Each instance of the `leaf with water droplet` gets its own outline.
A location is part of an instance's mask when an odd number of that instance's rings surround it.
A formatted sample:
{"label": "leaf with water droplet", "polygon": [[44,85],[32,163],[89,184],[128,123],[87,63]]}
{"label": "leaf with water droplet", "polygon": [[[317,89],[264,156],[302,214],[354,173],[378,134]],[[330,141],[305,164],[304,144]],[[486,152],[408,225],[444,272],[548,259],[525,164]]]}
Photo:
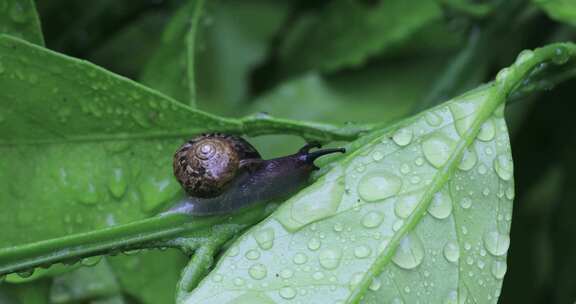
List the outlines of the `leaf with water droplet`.
{"label": "leaf with water droplet", "polygon": [[[280,287],[273,276],[257,279],[250,275],[241,277],[247,282],[243,286],[266,297],[289,301],[326,302],[337,290],[340,298],[348,301],[362,297],[365,303],[392,302],[396,299],[404,299],[407,304],[421,300],[417,292],[425,282],[434,284],[427,294],[425,302],[441,303],[458,297],[453,291],[467,285],[467,297],[485,298],[501,285],[504,268],[499,264],[492,266],[495,260],[501,261],[506,254],[510,222],[498,221],[498,214],[511,213],[512,201],[505,196],[497,197],[498,189],[508,189],[512,184],[510,146],[504,118],[494,114],[497,104],[490,100],[490,87],[464,95],[419,115],[420,119],[409,119],[383,131],[368,144],[347,154],[316,182],[287,201],[268,219],[257,225],[249,236],[240,237],[234,247],[245,253],[258,249],[258,259],[252,259],[242,254],[224,257],[216,267],[216,272],[221,274],[234,265],[240,269],[253,269],[265,264],[268,274],[282,274],[290,264],[292,276],[284,278]],[[214,295],[213,301],[227,303],[236,297],[233,281],[236,275],[224,275],[221,281],[207,279],[188,297],[187,304]],[[274,241],[270,249],[259,250],[258,240],[252,235],[262,230],[273,231]],[[250,288],[264,283],[271,288]],[[506,155],[506,160],[495,161],[500,155]],[[312,269],[322,269],[322,275],[316,274]],[[497,239],[491,232],[497,230]],[[457,263],[461,260],[471,263]]]}

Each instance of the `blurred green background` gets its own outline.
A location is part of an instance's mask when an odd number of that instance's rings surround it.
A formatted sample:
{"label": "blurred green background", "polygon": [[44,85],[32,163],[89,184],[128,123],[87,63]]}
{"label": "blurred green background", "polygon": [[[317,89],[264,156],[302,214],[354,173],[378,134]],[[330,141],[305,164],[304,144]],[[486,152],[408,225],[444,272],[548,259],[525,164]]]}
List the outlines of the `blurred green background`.
{"label": "blurred green background", "polygon": [[[411,115],[493,79],[498,70],[510,64],[521,50],[538,47],[553,41],[576,41],[576,3],[571,0],[504,0],[426,0],[416,1],[394,0],[286,0],[208,1],[198,27],[194,52],[196,76],[197,108],[223,116],[239,116],[261,112],[280,117],[339,123],[388,123]],[[515,200],[508,271],[499,303],[573,303],[576,299],[576,192],[576,127],[572,120],[576,112],[576,79],[516,101],[507,108],[507,119],[511,127],[517,195]],[[191,98],[186,79],[187,34],[191,25],[191,14],[195,1],[121,0],[77,1],[67,0],[39,0],[37,4],[47,48],[90,61],[109,70],[147,85],[183,102]],[[185,259],[179,252],[169,250],[110,257],[90,268],[85,267],[54,277],[0,286],[0,303],[172,303],[177,278]],[[252,140],[267,158],[295,150],[304,141],[292,136],[263,136]]]}

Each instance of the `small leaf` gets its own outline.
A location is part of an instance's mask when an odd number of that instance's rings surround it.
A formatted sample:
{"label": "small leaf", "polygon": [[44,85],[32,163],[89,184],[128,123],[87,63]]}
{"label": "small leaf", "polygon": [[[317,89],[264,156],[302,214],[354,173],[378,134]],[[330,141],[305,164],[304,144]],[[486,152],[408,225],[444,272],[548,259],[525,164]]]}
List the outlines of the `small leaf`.
{"label": "small leaf", "polygon": [[564,22],[576,26],[576,3],[572,0],[533,0],[534,3],[545,11],[551,18],[556,20],[560,22]]}
{"label": "small leaf", "polygon": [[[388,303],[398,299],[408,303],[427,301],[435,303],[467,298],[477,302],[496,302],[506,267],[513,189],[511,154],[506,125],[501,112],[491,100],[492,86],[488,86],[441,105],[403,122],[348,156],[314,184],[287,201],[270,218],[256,226],[237,241],[212,272],[188,298],[187,303],[198,303],[209,299],[215,303],[229,303],[251,299],[279,303],[297,300],[316,303],[341,301],[356,303],[361,297],[364,303]],[[272,248],[261,248],[255,236],[264,229],[274,236]]]}

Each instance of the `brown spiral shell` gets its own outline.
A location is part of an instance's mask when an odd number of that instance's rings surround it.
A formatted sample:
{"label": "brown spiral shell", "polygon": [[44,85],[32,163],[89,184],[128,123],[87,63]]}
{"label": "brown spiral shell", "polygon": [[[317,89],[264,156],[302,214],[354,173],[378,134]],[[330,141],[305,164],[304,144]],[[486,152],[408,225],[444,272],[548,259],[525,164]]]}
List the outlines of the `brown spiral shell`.
{"label": "brown spiral shell", "polygon": [[238,173],[242,165],[243,161],[251,159],[261,159],[260,155],[253,146],[243,139],[239,137],[231,135],[219,133],[202,134],[192,139],[179,148],[175,154],[173,164],[175,176],[188,194],[194,197],[208,198],[217,196],[222,193]]}

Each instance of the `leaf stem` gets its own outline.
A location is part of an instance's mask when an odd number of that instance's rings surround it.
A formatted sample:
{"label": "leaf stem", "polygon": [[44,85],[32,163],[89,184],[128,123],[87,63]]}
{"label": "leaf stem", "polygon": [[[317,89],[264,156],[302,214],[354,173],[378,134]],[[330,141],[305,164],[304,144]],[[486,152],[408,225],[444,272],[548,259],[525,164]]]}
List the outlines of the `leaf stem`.
{"label": "leaf stem", "polygon": [[198,29],[203,11],[204,5],[204,0],[197,0],[194,5],[190,28],[186,36],[186,56],[187,62],[186,69],[188,81],[189,95],[189,105],[192,107],[196,107],[196,94],[195,71],[196,40]]}
{"label": "leaf stem", "polygon": [[87,232],[11,247],[0,249],[0,276],[5,274],[24,271],[38,267],[46,267],[57,262],[75,262],[83,258],[98,255],[114,254],[123,251],[168,246],[179,243],[173,240],[192,234],[196,238],[209,238],[219,231],[218,226],[233,226],[232,232],[237,232],[247,226],[256,222],[264,217],[266,213],[263,206],[258,206],[231,216],[192,217],[188,215],[173,213],[154,217],[130,223]]}

